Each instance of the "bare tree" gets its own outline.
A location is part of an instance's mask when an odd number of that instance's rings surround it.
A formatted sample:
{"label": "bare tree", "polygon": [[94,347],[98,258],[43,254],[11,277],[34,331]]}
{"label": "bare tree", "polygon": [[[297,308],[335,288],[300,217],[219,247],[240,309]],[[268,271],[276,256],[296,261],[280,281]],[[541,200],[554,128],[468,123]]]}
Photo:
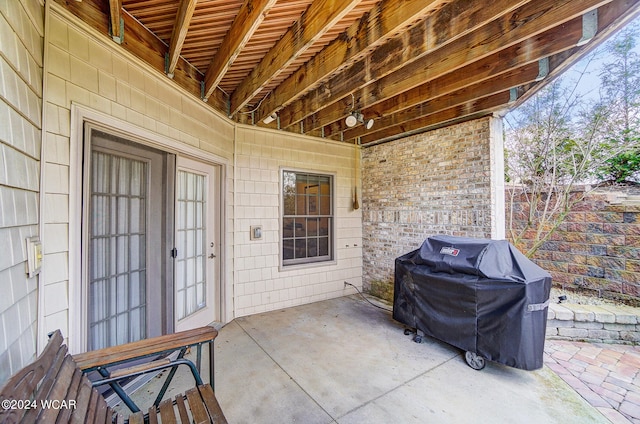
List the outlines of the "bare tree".
{"label": "bare tree", "polygon": [[587,180],[591,174],[597,152],[600,147],[602,115],[591,115],[578,113],[581,99],[561,78],[546,87],[521,107],[516,121],[507,119],[506,146],[508,150],[508,192],[510,208],[507,221],[509,237],[514,244],[530,257],[545,243],[564,220],[573,206],[584,198],[586,191],[576,191],[576,185]]}
{"label": "bare tree", "polygon": [[590,183],[596,183],[598,174],[615,160],[626,160],[625,152],[638,153],[640,82],[640,62],[634,52],[636,31],[631,29],[622,33],[605,46],[604,51],[609,56],[600,75],[602,84],[599,99],[586,99],[577,89],[600,52],[596,51],[581,63],[574,81],[564,76],[550,83],[506,118],[505,134],[507,187],[509,199],[508,234],[511,241],[530,257],[546,242],[563,222],[574,206],[590,192]]}

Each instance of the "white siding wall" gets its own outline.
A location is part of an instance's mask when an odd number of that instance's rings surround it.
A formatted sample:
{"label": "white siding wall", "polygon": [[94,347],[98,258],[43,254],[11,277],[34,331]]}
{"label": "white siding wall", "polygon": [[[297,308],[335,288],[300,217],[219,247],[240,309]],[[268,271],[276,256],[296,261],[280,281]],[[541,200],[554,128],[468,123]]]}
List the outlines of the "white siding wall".
{"label": "white siding wall", "polygon": [[42,54],[43,10],[37,0],[0,0],[0,245],[2,249],[0,256],[0,385],[13,373],[35,358],[36,344],[38,289],[38,277],[28,278],[25,270],[27,237],[38,235],[39,210],[42,97]]}
{"label": "white siding wall", "polygon": [[[79,317],[71,316],[73,293],[79,282],[70,282],[69,257],[78,253],[70,251],[69,230],[78,225],[69,209],[70,199],[81,187],[71,178],[72,173],[71,104],[78,104],[173,141],[177,149],[182,145],[212,153],[227,160],[226,226],[225,233],[227,271],[225,277],[227,318],[295,305],[342,295],[354,291],[343,289],[345,280],[361,287],[362,262],[361,239],[361,214],[351,208],[355,163],[353,146],[242,125],[236,125],[177,87],[170,79],[136,60],[109,38],[86,27],[50,1],[47,5],[48,24],[45,36],[44,104],[45,162],[41,167],[44,176],[45,266],[43,271],[45,292],[40,339],[48,331],[59,328],[68,336],[71,322]],[[336,174],[336,263],[284,271],[279,271],[279,171],[282,166]],[[263,225],[266,234],[261,242],[249,242],[249,225]]]}
{"label": "white siding wall", "polygon": [[[362,236],[361,213],[352,209],[353,189],[356,178],[354,146],[343,143],[319,140],[284,132],[259,130],[254,128],[239,126],[237,130],[235,256],[237,273],[235,277],[235,306],[236,316],[240,316],[312,302],[353,293],[353,288],[344,289],[344,280],[358,286],[362,287]],[[327,174],[334,173],[335,207],[335,264],[326,265],[280,268],[280,172],[283,167],[297,170],[314,171]],[[263,225],[263,239],[250,241],[250,228],[254,225]]]}
{"label": "white siding wall", "polygon": [[[53,2],[47,2],[47,26],[45,36],[44,101],[44,163],[42,167],[44,185],[43,192],[45,207],[43,213],[45,225],[43,243],[45,248],[44,279],[44,305],[41,315],[43,321],[39,331],[41,343],[46,333],[59,328],[66,337],[70,334],[70,322],[81,317],[69,315],[73,308],[74,291],[80,287],[79,281],[70,281],[70,255],[78,255],[77,249],[71,252],[69,234],[78,231],[80,225],[69,206],[81,188],[80,181],[70,181],[70,175],[74,175],[73,162],[71,116],[72,104],[77,104],[153,135],[172,140],[176,149],[182,146],[215,155],[227,161],[227,205],[226,242],[233,243],[232,169],[234,126],[230,121],[214,112],[205,104],[179,89],[173,81],[134,59],[108,37],[85,27]],[[227,280],[231,280],[233,263],[232,249],[228,246],[226,258]]]}

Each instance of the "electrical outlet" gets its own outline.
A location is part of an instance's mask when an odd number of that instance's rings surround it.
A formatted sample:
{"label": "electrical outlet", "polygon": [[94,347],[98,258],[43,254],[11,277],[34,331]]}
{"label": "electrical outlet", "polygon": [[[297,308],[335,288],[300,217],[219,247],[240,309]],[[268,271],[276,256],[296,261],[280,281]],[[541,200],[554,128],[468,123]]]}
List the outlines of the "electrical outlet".
{"label": "electrical outlet", "polygon": [[262,238],[262,226],[251,226],[250,229],[250,240],[261,240]]}

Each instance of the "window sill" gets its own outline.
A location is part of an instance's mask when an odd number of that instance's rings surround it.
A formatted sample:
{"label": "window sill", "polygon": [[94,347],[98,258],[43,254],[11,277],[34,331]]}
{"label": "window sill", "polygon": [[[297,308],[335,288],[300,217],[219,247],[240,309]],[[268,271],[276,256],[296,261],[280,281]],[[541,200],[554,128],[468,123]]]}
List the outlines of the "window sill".
{"label": "window sill", "polygon": [[322,261],[306,263],[286,265],[280,264],[278,268],[279,272],[284,273],[282,272],[295,271],[302,269],[318,268],[323,267],[333,266],[337,265],[337,260],[333,259],[333,260]]}

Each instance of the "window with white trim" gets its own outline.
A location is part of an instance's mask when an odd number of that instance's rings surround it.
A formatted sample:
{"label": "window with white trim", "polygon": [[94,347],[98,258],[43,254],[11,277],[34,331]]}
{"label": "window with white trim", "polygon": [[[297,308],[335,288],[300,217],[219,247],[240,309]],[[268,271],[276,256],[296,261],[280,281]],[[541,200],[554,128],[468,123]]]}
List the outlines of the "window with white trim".
{"label": "window with white trim", "polygon": [[333,227],[334,223],[333,208],[333,176],[306,172],[283,170],[282,179],[282,262],[283,266],[333,260]]}

